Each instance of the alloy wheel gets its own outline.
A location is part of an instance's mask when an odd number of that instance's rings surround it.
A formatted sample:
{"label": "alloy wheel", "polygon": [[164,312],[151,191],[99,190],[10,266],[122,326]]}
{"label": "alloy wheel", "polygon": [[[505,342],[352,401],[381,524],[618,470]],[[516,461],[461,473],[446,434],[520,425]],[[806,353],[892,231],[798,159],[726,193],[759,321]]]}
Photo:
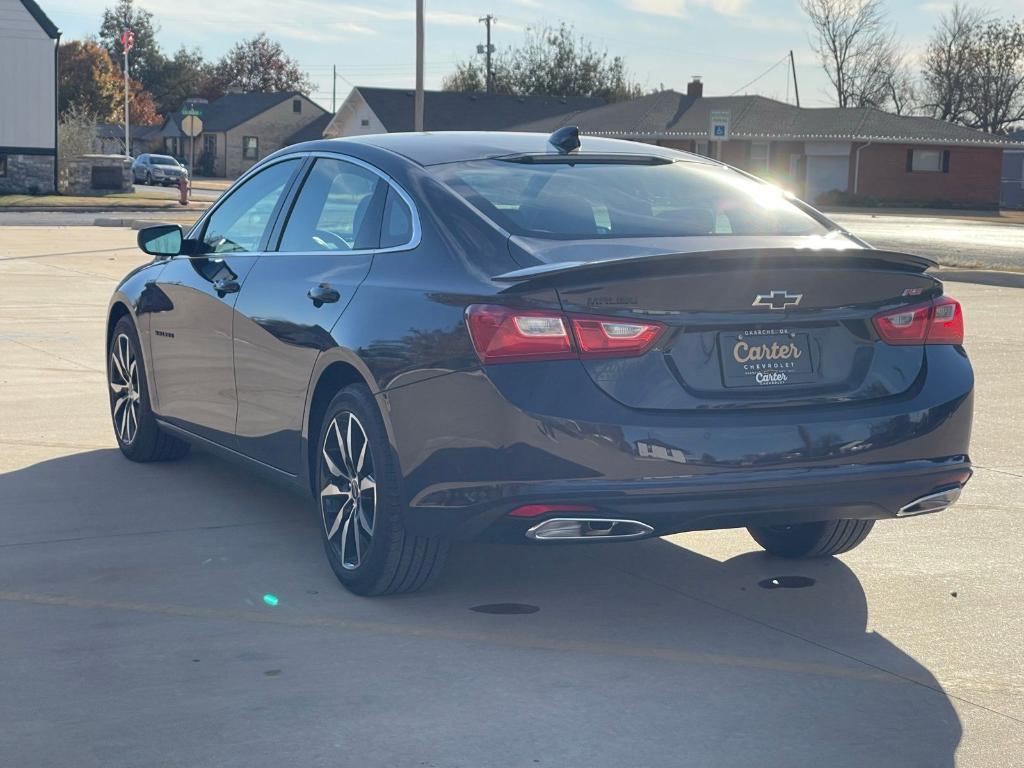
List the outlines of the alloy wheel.
{"label": "alloy wheel", "polygon": [[373,464],[366,433],[356,416],[349,412],[343,412],[333,418],[326,432],[321,452],[321,480],[320,503],[324,527],[328,543],[334,548],[343,567],[350,570],[358,568],[368,554],[374,531],[377,495]]}
{"label": "alloy wheel", "polygon": [[115,339],[111,355],[110,376],[110,385],[113,396],[112,414],[117,434],[123,443],[130,446],[138,432],[140,411],[140,386],[138,361],[133,351],[131,341],[127,335],[119,334]]}

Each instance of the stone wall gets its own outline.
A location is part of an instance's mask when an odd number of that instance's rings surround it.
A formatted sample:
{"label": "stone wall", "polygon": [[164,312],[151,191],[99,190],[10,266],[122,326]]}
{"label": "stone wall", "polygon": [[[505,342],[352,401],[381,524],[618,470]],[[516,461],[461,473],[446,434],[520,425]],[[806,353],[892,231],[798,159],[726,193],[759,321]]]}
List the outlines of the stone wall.
{"label": "stone wall", "polygon": [[[62,194],[73,195],[103,195],[133,190],[133,181],[130,160],[122,155],[105,155],[89,154],[68,160],[60,170],[60,190]],[[93,187],[93,168],[106,169],[116,169],[119,186],[115,189],[98,189]]]}
{"label": "stone wall", "polygon": [[6,174],[0,176],[0,194],[52,194],[54,190],[54,166],[55,160],[54,156],[15,154],[6,154]]}

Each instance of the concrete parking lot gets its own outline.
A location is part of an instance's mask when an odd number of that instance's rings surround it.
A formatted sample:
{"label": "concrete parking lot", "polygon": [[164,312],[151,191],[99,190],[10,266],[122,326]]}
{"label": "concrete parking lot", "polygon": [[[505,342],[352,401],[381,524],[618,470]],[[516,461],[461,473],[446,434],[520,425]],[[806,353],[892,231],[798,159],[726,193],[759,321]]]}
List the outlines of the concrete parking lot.
{"label": "concrete parking lot", "polygon": [[[201,451],[176,464],[132,465],[117,451],[108,417],[103,358],[104,309],[119,276],[143,261],[129,229],[2,226],[0,241],[0,766],[498,766],[830,766],[1024,766],[1024,401],[1020,373],[1024,350],[1024,290],[958,283],[947,289],[965,304],[969,350],[978,375],[973,456],[978,471],[957,507],[937,515],[878,524],[864,545],[840,559],[795,564],[763,555],[742,530],[687,534],[633,544],[565,547],[460,546],[433,592],[390,599],[358,599],[339,587],[322,554],[316,517],[308,501]],[[469,610],[485,604],[514,602],[538,607],[532,614],[496,615]],[[815,580],[807,589],[764,589],[759,582],[793,574]]]}

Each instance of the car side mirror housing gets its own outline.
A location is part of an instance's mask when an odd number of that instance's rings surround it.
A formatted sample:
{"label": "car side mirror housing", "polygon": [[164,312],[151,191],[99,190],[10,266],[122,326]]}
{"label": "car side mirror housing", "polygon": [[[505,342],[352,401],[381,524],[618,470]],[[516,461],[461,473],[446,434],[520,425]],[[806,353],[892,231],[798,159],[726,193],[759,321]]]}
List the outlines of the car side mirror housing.
{"label": "car side mirror housing", "polygon": [[137,242],[140,249],[147,254],[160,258],[169,258],[181,254],[184,242],[183,232],[179,225],[155,225],[138,230]]}

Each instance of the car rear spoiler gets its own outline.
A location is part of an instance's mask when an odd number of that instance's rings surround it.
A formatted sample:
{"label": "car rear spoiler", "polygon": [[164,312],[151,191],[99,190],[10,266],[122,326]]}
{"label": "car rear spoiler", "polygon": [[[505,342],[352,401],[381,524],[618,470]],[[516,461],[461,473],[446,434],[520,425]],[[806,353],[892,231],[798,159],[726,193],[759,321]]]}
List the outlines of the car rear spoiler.
{"label": "car rear spoiler", "polygon": [[766,248],[762,249],[732,249],[633,256],[593,261],[570,261],[539,264],[493,276],[491,280],[501,283],[519,284],[570,275],[577,277],[622,268],[685,266],[686,271],[696,271],[702,268],[717,268],[733,266],[739,261],[764,266],[793,266],[806,265],[809,259],[818,259],[816,266],[830,266],[834,267],[875,265],[879,268],[900,270],[921,273],[939,264],[928,258],[899,252],[871,249],[850,249]]}

